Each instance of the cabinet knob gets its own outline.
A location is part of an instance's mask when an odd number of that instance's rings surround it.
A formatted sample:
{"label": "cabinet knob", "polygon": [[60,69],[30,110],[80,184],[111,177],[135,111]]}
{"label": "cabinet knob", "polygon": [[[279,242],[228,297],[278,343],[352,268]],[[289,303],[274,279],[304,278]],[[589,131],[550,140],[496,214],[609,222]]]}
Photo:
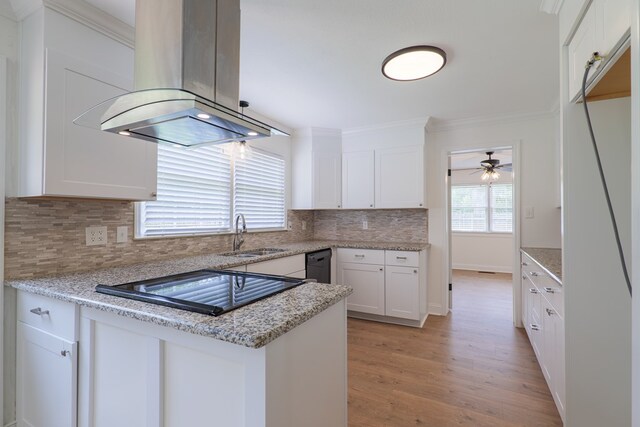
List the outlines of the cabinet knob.
{"label": "cabinet knob", "polygon": [[51,314],[50,313],[49,310],[43,310],[39,307],[38,307],[30,310],[30,312],[36,315],[42,316]]}
{"label": "cabinet knob", "polygon": [[383,268],[380,268],[379,271],[383,271]]}
{"label": "cabinet knob", "polygon": [[522,279],[525,280],[529,279],[527,278],[526,275],[522,275]]}
{"label": "cabinet knob", "polygon": [[61,350],[60,355],[61,353],[61,356],[65,357],[71,354],[70,351],[66,350]]}
{"label": "cabinet knob", "polygon": [[413,271],[416,275],[418,272],[417,270],[413,270]]}
{"label": "cabinet knob", "polygon": [[422,207],[423,205],[423,203],[420,203],[419,206]]}
{"label": "cabinet knob", "polygon": [[340,208],[341,208],[341,205],[338,204],[337,207]]}
{"label": "cabinet knob", "polygon": [[149,194],[151,195],[149,196],[153,197],[157,197],[157,193],[155,192],[153,192]]}
{"label": "cabinet knob", "polygon": [[528,263],[526,262],[522,262],[521,265],[524,266],[528,266]]}
{"label": "cabinet knob", "polygon": [[373,204],[370,204],[370,207],[373,207]]}

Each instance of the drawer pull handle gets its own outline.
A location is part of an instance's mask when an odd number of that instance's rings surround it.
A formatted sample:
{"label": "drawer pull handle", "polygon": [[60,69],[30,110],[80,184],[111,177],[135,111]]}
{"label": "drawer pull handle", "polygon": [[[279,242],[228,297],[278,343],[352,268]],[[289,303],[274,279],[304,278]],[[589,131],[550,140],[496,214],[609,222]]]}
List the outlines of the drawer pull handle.
{"label": "drawer pull handle", "polygon": [[406,257],[397,256],[396,259],[401,260],[405,260],[408,258]]}
{"label": "drawer pull handle", "polygon": [[523,265],[521,266],[528,266],[528,264],[529,263],[525,262],[520,263]]}
{"label": "drawer pull handle", "polygon": [[527,280],[527,276],[526,275],[522,275],[522,279],[525,280]]}
{"label": "drawer pull handle", "polygon": [[50,314],[49,310],[43,310],[39,307],[38,307],[30,310],[31,313],[41,316],[48,315]]}
{"label": "drawer pull handle", "polygon": [[359,258],[363,258],[366,256],[364,255],[360,255],[356,254],[355,256],[354,254],[354,257]]}
{"label": "drawer pull handle", "polygon": [[413,270],[413,271],[416,275],[418,272],[417,270]]}
{"label": "drawer pull handle", "polygon": [[533,294],[537,294],[538,292],[539,291],[535,288],[531,288],[530,287],[529,292]]}
{"label": "drawer pull handle", "polygon": [[60,355],[61,353],[61,356],[65,357],[70,355],[71,354],[70,351],[66,350],[61,350]]}
{"label": "drawer pull handle", "polygon": [[537,272],[530,272],[531,277],[532,276],[537,277],[539,276],[539,273]]}
{"label": "drawer pull handle", "polygon": [[550,287],[545,287],[544,290],[547,294],[548,293],[554,294],[555,292],[556,291],[552,288]]}
{"label": "drawer pull handle", "polygon": [[383,268],[380,268],[379,271],[383,271]]}
{"label": "drawer pull handle", "polygon": [[547,308],[545,309],[549,317],[550,316],[552,315],[555,314],[555,311],[551,309]]}
{"label": "drawer pull handle", "polygon": [[534,324],[532,324],[531,323],[530,328],[535,331],[539,331],[540,330],[538,325]]}

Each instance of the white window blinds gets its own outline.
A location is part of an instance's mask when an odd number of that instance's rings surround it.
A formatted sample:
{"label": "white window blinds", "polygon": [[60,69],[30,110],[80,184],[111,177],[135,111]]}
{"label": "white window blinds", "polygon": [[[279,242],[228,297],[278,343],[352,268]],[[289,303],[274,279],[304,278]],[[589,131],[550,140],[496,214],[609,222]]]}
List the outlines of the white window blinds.
{"label": "white window blinds", "polygon": [[285,162],[283,158],[273,154],[254,149],[248,150],[244,156],[236,155],[234,171],[235,192],[234,197],[234,212],[245,214],[247,228],[252,230],[269,229],[281,229],[285,227]]}
{"label": "white window blinds", "polygon": [[138,235],[151,236],[199,233],[209,233],[229,230],[231,223],[231,156],[225,151],[224,146],[210,146],[194,149],[188,149],[160,144],[158,148],[158,177],[157,200],[139,204]]}
{"label": "white window blinds", "polygon": [[453,186],[451,191],[452,209],[451,215],[452,219],[452,231],[477,232],[487,232],[488,212],[487,206],[488,202],[487,185],[466,185],[464,186]]}
{"label": "white window blinds", "polygon": [[492,232],[512,232],[512,184],[492,184],[490,187],[490,203],[491,211],[490,215],[491,221],[490,228]]}

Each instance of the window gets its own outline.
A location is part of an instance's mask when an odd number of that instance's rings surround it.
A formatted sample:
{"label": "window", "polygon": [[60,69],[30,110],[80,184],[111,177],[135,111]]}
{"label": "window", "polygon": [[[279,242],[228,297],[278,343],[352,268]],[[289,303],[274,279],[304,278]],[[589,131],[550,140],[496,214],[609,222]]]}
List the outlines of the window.
{"label": "window", "polygon": [[136,236],[144,237],[222,233],[232,231],[235,213],[244,213],[249,230],[282,229],[286,228],[285,191],[285,160],[280,156],[255,149],[251,149],[242,154],[234,150],[234,143],[190,149],[160,144],[158,148],[158,178],[157,201],[137,203]]}
{"label": "window", "polygon": [[451,192],[451,210],[452,232],[501,232],[512,233],[512,184],[482,184],[480,185],[453,185]]}

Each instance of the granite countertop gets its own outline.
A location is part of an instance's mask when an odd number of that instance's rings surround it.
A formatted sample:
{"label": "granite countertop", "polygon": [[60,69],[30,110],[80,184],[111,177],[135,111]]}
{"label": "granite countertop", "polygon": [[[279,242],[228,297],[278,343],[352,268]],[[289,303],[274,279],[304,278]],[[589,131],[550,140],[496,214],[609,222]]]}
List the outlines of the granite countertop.
{"label": "granite countertop", "polygon": [[554,248],[521,248],[521,250],[532,258],[536,262],[555,280],[562,285],[562,250]]}
{"label": "granite countertop", "polygon": [[262,347],[292,329],[348,296],[353,290],[348,286],[313,283],[303,285],[215,317],[94,292],[97,284],[114,285],[204,269],[224,269],[334,247],[419,251],[428,248],[428,244],[410,243],[354,242],[330,241],[307,241],[271,246],[285,251],[274,254],[250,258],[243,258],[213,254],[105,269],[92,272],[29,279],[7,280],[5,285],[21,290],[58,299],[144,321],[253,348]]}

